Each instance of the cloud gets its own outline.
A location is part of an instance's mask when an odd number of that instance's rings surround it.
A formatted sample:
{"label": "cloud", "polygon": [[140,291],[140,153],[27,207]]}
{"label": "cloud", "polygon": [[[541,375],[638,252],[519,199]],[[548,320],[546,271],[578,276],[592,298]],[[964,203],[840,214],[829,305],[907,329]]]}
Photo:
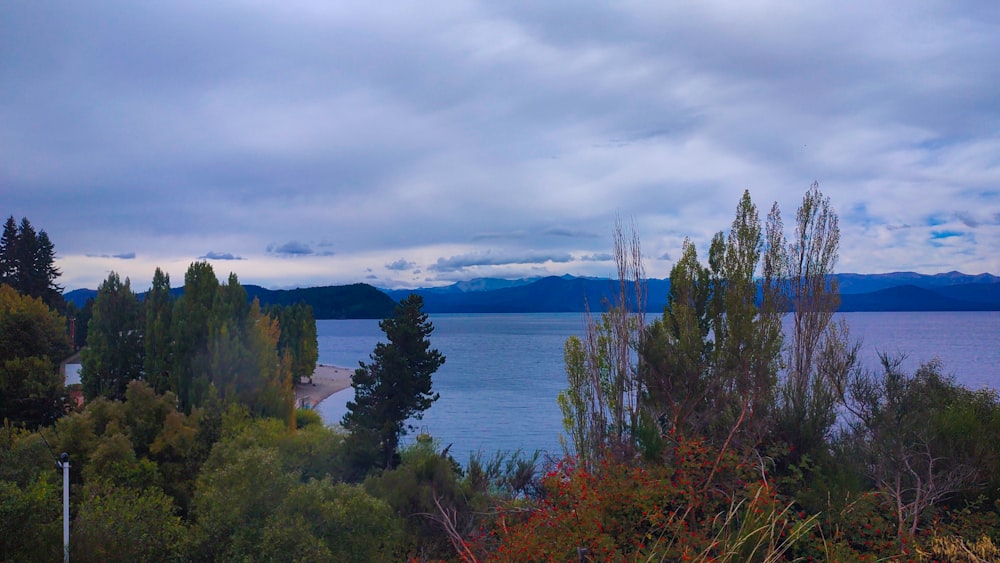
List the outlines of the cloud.
{"label": "cloud", "polygon": [[566,228],[564,227],[552,227],[543,231],[543,234],[551,236],[575,238],[597,238],[600,236],[592,231]]}
{"label": "cloud", "polygon": [[956,212],[955,217],[958,220],[968,227],[972,228],[976,228],[980,225],[980,221],[967,212]]}
{"label": "cloud", "polygon": [[[310,244],[293,240],[280,245],[274,244],[269,244],[266,249],[267,253],[280,256],[293,257],[316,256],[334,256],[336,252],[330,251],[314,251]],[[332,246],[328,243],[321,243],[316,246]]]}
{"label": "cloud", "polygon": [[523,231],[512,231],[510,232],[501,232],[477,233],[472,236],[473,241],[495,240],[502,239],[521,239],[528,236],[527,232]]}
{"label": "cloud", "polygon": [[579,258],[579,260],[584,261],[591,261],[598,262],[609,261],[613,260],[613,255],[609,253],[596,253],[594,254],[584,255]]}
{"label": "cloud", "polygon": [[446,258],[440,258],[433,264],[426,269],[437,272],[451,272],[460,271],[472,267],[534,264],[557,263],[572,263],[573,257],[567,253],[554,253],[550,254],[530,252],[513,254],[504,254],[485,251],[453,256]]}
{"label": "cloud", "polygon": [[92,258],[103,258],[110,259],[129,260],[133,260],[137,257],[135,252],[124,252],[126,253],[110,254],[88,254],[85,256]]}
{"label": "cloud", "polygon": [[268,252],[276,254],[298,256],[312,255],[314,250],[308,245],[298,241],[290,241],[281,245],[269,245]]}
{"label": "cloud", "polygon": [[213,251],[209,251],[204,255],[200,256],[199,259],[208,260],[223,260],[227,261],[236,260],[246,260],[243,257],[235,255],[231,253],[222,253]]}
{"label": "cloud", "polygon": [[401,258],[393,262],[386,264],[385,267],[386,269],[394,271],[405,271],[414,269],[417,265],[413,262],[407,261]]}
{"label": "cloud", "polygon": [[[224,248],[239,276],[291,286],[299,279],[351,284],[364,278],[366,264],[392,264],[398,257],[443,268],[487,268],[506,277],[521,263],[551,274],[603,275],[608,265],[592,260],[535,262],[533,257],[595,255],[609,250],[615,216],[634,217],[645,247],[677,254],[686,235],[704,252],[716,230],[729,228],[741,191],[749,187],[763,217],[773,200],[780,203],[788,231],[804,191],[815,178],[841,214],[841,269],[863,273],[902,269],[930,272],[969,268],[1000,273],[1000,238],[995,231],[1000,198],[997,77],[993,60],[982,53],[1000,52],[1000,7],[988,2],[918,4],[902,0],[857,4],[820,0],[807,5],[709,2],[581,3],[568,12],[561,3],[475,1],[460,3],[401,3],[388,10],[375,3],[328,6],[321,3],[0,3],[5,59],[0,68],[0,96],[0,183],[5,207],[48,231],[65,276],[95,286],[125,258],[102,254],[125,240],[142,257],[128,263],[148,279],[156,265],[204,254],[204,248]],[[940,251],[929,244],[930,229],[974,231]],[[411,281],[412,270],[386,268],[379,274],[400,281]],[[86,255],[102,267],[84,272],[67,269]],[[649,275],[666,276],[670,261],[651,259]],[[472,264],[489,251],[495,264]]]}

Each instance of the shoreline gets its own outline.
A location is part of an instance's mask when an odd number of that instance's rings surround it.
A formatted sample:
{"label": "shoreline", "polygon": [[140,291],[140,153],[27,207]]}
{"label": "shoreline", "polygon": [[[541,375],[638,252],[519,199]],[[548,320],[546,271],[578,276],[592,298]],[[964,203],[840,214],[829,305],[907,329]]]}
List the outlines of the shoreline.
{"label": "shoreline", "polygon": [[296,407],[314,409],[318,404],[331,395],[350,387],[353,370],[342,367],[323,364],[318,363],[312,377],[312,384],[307,381],[295,385]]}

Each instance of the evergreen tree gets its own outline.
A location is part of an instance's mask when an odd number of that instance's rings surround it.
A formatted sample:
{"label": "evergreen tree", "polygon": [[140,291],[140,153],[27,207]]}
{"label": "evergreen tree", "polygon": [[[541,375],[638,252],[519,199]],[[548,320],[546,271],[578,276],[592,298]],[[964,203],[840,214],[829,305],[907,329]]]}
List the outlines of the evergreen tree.
{"label": "evergreen tree", "polygon": [[136,295],[131,289],[128,277],[123,284],[117,273],[111,272],[108,278],[99,288],[88,330],[87,346],[82,355],[81,381],[85,397],[91,399],[100,396],[123,401],[128,382],[142,377],[143,355],[141,308]]}
{"label": "evergreen tree", "polygon": [[11,215],[5,223],[2,235],[0,235],[0,283],[6,283],[22,294],[42,299],[50,307],[60,310],[64,307],[62,287],[56,284],[54,280],[62,274],[54,265],[54,246],[43,229],[37,233],[27,218],[23,218],[18,226]]}
{"label": "evergreen tree", "polygon": [[355,392],[355,400],[347,404],[348,411],[343,420],[343,425],[352,432],[351,439],[369,451],[377,450],[381,459],[375,461],[383,468],[390,469],[395,466],[400,437],[413,428],[405,423],[412,418],[419,419],[439,396],[432,392],[432,374],[445,362],[445,357],[436,349],[431,349],[428,338],[433,331],[433,325],[422,310],[423,299],[414,294],[401,301],[395,310],[394,317],[381,321],[379,326],[387,337],[388,343],[379,342],[370,356],[371,362],[367,364],[362,362],[352,377],[352,386]]}
{"label": "evergreen tree", "polygon": [[16,283],[17,263],[15,254],[16,252],[18,239],[17,224],[13,216],[10,216],[4,224],[2,235],[0,235],[0,284],[7,284],[16,289]]}

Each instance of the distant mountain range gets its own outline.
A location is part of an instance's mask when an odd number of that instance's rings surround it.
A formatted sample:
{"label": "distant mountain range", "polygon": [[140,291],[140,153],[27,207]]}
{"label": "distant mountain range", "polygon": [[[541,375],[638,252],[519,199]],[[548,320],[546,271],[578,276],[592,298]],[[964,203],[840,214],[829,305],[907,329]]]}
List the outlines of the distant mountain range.
{"label": "distant mountain range", "polygon": [[[385,318],[391,316],[396,304],[388,295],[368,284],[353,284],[351,285],[318,287],[287,290],[271,290],[255,285],[243,285],[250,300],[257,298],[263,306],[272,305],[288,305],[304,302],[312,306],[315,319],[356,319]],[[79,289],[67,293],[63,296],[78,307],[83,307],[88,300],[96,297],[97,290]],[[176,297],[183,294],[183,288],[173,288],[170,292]],[[138,295],[143,298],[145,293]]]}
{"label": "distant mountain range", "polygon": [[[479,279],[443,287],[406,290],[383,290],[396,301],[414,292],[425,299],[425,311],[429,313],[493,313],[568,312],[601,311],[605,302],[614,294],[616,284],[608,279],[563,276],[517,280]],[[969,275],[956,272],[932,275],[903,272],[887,274],[836,274],[841,291],[841,312],[866,311],[937,311],[1000,310],[1000,277],[989,274]],[[666,303],[670,280],[650,279],[647,284],[647,311],[657,313],[662,311]]]}
{"label": "distant mountain range", "polygon": [[[420,294],[425,301],[424,311],[431,314],[454,313],[511,313],[600,311],[616,290],[616,283],[609,279],[566,276],[512,280],[488,278],[459,282],[448,286],[407,290],[379,290],[367,284],[305,288],[289,290],[270,290],[254,285],[244,286],[250,298],[259,298],[262,304],[285,305],[304,301],[312,306],[317,319],[382,318],[391,316],[394,304],[412,293]],[[839,274],[835,276],[841,288],[841,312],[870,311],[1000,311],[1000,277],[989,274],[970,275],[954,272],[932,275],[902,272],[886,274]],[[666,303],[670,280],[650,279],[647,283],[647,312],[660,313]],[[80,307],[97,293],[93,290],[74,290],[64,296]],[[183,291],[176,287],[175,295]]]}

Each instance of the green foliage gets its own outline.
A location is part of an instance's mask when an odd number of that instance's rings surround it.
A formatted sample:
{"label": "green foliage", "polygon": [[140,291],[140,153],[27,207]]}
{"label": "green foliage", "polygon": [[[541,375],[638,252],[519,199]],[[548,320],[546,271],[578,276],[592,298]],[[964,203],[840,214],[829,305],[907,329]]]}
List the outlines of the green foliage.
{"label": "green foliage", "polygon": [[145,322],[143,338],[144,348],[144,360],[143,369],[146,380],[156,392],[162,393],[169,389],[170,381],[169,377],[173,356],[173,344],[171,334],[173,299],[170,292],[170,278],[160,268],[156,268],[151,287],[144,297],[143,303]]}
{"label": "green foliage", "polygon": [[24,485],[0,479],[0,561],[49,561],[60,560],[62,553],[61,531],[62,533],[61,485],[57,485],[51,479],[35,479]]}
{"label": "green foliage", "polygon": [[259,447],[242,449],[224,464],[213,452],[198,478],[194,506],[197,525],[198,552],[202,560],[237,560],[251,557],[262,543],[261,536],[270,515],[276,510],[298,479],[296,475],[282,471],[277,450]]}
{"label": "green foliage", "polygon": [[322,418],[319,413],[312,409],[300,408],[296,410],[296,428],[300,430],[306,427],[315,425],[322,426],[323,422]]}
{"label": "green foliage", "polygon": [[879,374],[857,372],[845,390],[845,404],[853,416],[850,422],[850,434],[845,438],[854,444],[877,491],[886,496],[895,510],[896,533],[901,537],[914,537],[933,508],[962,492],[972,491],[977,479],[995,472],[995,463],[982,463],[993,455],[981,456],[982,452],[996,449],[992,446],[982,448],[961,433],[971,430],[987,430],[1000,408],[996,402],[977,405],[983,414],[994,413],[975,425],[964,412],[980,410],[975,405],[985,398],[969,392],[941,373],[940,363],[936,360],[923,365],[910,376],[900,369],[901,358],[893,359],[882,355],[883,371]]}
{"label": "green foliage", "polygon": [[141,307],[136,294],[131,290],[129,278],[122,283],[117,273],[111,272],[108,278],[100,285],[88,329],[87,347],[82,353],[81,381],[85,397],[89,400],[99,396],[114,399],[123,399],[128,382],[142,377],[143,359],[142,322]]}
{"label": "green foliage", "polygon": [[0,561],[47,561],[56,560],[62,557],[61,524],[61,472],[57,471],[51,454],[38,434],[6,424],[0,428]]}
{"label": "green foliage", "polygon": [[266,560],[359,560],[392,560],[399,538],[400,525],[388,505],[371,497],[359,487],[332,484],[331,478],[338,475],[340,435],[321,425],[312,425],[291,434],[281,421],[273,419],[249,419],[233,411],[226,417],[223,439],[217,443],[197,480],[195,503],[194,553],[202,560],[228,560],[259,556]]}
{"label": "green foliage", "polygon": [[564,418],[564,425],[582,462],[588,465],[600,455],[613,455],[621,459],[632,458],[639,447],[638,438],[644,418],[640,408],[640,400],[644,393],[634,360],[645,324],[645,284],[638,236],[633,228],[628,238],[619,220],[614,230],[614,257],[618,273],[617,288],[611,302],[605,303],[605,310],[597,322],[587,318],[587,334],[584,342],[570,338],[565,347],[566,370],[570,386],[558,399]]}
{"label": "green foliage", "polygon": [[394,466],[399,440],[407,431],[406,421],[412,418],[419,419],[439,396],[431,391],[431,375],[444,363],[445,358],[438,350],[430,348],[429,336],[433,331],[433,325],[422,311],[423,299],[415,294],[399,303],[393,317],[380,322],[380,327],[386,335],[388,343],[379,342],[370,357],[371,363],[361,365],[351,378],[356,400],[347,403],[348,411],[343,420],[343,426],[351,432],[351,441],[356,443],[355,450],[362,452],[379,451],[379,459],[375,460],[361,458],[360,467],[374,460],[379,467],[390,469]]}
{"label": "green foliage", "polygon": [[63,379],[58,370],[58,362],[69,354],[70,348],[61,318],[39,299],[19,294],[9,285],[0,285],[0,421],[6,420],[32,428],[51,423],[68,408],[64,398]]}
{"label": "green foliage", "polygon": [[72,526],[71,557],[74,561],[181,561],[185,529],[170,498],[157,488],[110,487],[112,486],[88,487],[87,496],[80,504]]}
{"label": "green foliage", "polygon": [[755,276],[762,263],[763,238],[757,209],[745,191],[728,235],[717,234],[711,243],[707,268],[699,264],[695,246],[686,240],[682,256],[671,271],[671,287],[663,317],[650,326],[640,346],[640,370],[646,393],[643,399],[650,420],[659,420],[664,430],[708,436],[719,444],[728,443],[748,448],[757,445],[767,431],[780,355],[781,333],[780,312],[774,299],[757,300],[758,288]]}
{"label": "green foliage", "polygon": [[292,488],[269,520],[262,536],[261,559],[272,561],[337,561],[362,563],[385,561],[398,561],[402,538],[402,522],[387,503],[370,495],[360,485],[334,484],[327,480],[312,480]]}
{"label": "green foliage", "polygon": [[173,359],[170,380],[170,389],[177,394],[180,407],[184,412],[190,412],[193,407],[201,405],[208,400],[209,383],[207,376],[207,356],[212,308],[219,287],[219,283],[211,266],[206,262],[191,263],[185,275],[184,294],[175,301],[172,316],[171,330],[173,342]]}
{"label": "green foliage", "polygon": [[304,378],[310,379],[315,370],[318,359],[318,344],[315,319],[312,312],[312,308],[304,303],[300,303],[282,307],[268,307],[269,314],[277,319],[281,330],[278,346],[282,358],[289,362],[293,381],[300,384]]}
{"label": "green foliage", "polygon": [[450,538],[441,524],[441,518],[445,515],[466,534],[471,531],[472,518],[467,492],[460,481],[459,469],[452,459],[437,452],[429,436],[422,435],[414,445],[401,451],[401,463],[394,468],[369,477],[364,483],[364,488],[369,494],[386,502],[405,524],[407,543],[405,547],[407,553],[421,560],[444,557],[449,553],[452,547]]}

